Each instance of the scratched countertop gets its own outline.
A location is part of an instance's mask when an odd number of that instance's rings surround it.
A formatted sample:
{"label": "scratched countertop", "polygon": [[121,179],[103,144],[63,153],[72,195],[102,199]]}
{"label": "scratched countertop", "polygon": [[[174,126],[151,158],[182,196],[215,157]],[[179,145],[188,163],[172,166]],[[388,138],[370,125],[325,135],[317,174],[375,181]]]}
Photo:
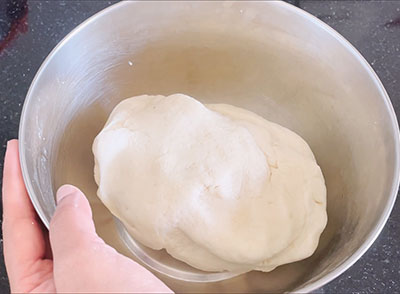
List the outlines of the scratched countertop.
{"label": "scratched countertop", "polygon": [[[0,0],[0,169],[2,170],[4,153],[7,140],[17,138],[19,121],[22,107],[28,88],[41,63],[56,44],[76,26],[92,15],[117,1],[75,0],[53,0],[49,1],[35,0]],[[287,0],[291,3],[311,13],[335,29],[354,45],[373,67],[383,83],[392,101],[396,114],[400,114],[400,0],[386,1],[345,0],[340,1],[320,0]],[[321,293],[400,293],[400,204],[398,200],[383,231],[374,244],[360,260],[342,275],[316,292]],[[9,293],[9,286],[2,254],[2,236],[0,236],[0,293]]]}

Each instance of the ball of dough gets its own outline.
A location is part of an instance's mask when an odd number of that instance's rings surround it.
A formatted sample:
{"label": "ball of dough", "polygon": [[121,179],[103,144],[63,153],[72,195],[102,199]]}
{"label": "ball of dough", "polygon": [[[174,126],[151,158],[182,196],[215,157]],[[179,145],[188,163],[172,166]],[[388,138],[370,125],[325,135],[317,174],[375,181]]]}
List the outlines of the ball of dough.
{"label": "ball of dough", "polygon": [[304,259],[314,252],[327,221],[326,206],[326,190],[322,173],[307,143],[298,135],[249,111],[226,104],[216,104],[204,105],[191,97],[181,94],[175,94],[166,97],[145,95],[126,99],[116,106],[103,129],[96,138],[93,145],[95,160],[95,179],[98,185],[98,196],[111,212],[121,220],[135,239],[145,245],[156,250],[165,248],[170,255],[199,269],[207,271],[270,271],[279,265]]}

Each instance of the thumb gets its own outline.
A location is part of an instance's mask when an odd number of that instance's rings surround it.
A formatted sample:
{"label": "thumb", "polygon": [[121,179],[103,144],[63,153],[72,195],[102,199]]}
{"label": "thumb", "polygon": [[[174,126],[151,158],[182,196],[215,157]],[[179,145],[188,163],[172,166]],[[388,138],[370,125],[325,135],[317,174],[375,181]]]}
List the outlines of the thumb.
{"label": "thumb", "polygon": [[57,192],[57,205],[56,210],[50,222],[50,241],[52,246],[53,256],[68,256],[75,253],[76,249],[89,244],[94,241],[100,242],[102,240],[97,236],[92,218],[92,214],[90,206],[84,194],[77,188],[71,185],[63,185]]}
{"label": "thumb", "polygon": [[54,279],[57,291],[69,293],[80,292],[88,292],[92,293],[101,292],[133,292],[142,293],[146,292],[161,293],[171,293],[171,290],[146,269],[126,257],[119,254],[113,249],[105,244],[103,240],[97,236],[92,218],[92,213],[88,202],[84,194],[74,186],[64,185],[57,191],[57,207],[50,224],[50,241],[53,253],[54,269]]}

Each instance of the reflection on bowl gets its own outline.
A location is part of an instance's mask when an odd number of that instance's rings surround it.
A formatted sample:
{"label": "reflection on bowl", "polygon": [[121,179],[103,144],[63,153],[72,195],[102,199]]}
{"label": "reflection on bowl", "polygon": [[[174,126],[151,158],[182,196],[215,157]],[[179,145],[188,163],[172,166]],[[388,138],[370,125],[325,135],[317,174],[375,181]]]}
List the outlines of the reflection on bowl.
{"label": "reflection on bowl", "polygon": [[172,257],[164,250],[153,250],[141,244],[132,238],[121,221],[116,218],[114,218],[118,232],[124,243],[135,256],[140,261],[152,269],[167,276],[172,278],[190,282],[214,282],[232,278],[240,274],[241,273],[225,272],[207,272],[196,269],[183,262],[179,261]]}

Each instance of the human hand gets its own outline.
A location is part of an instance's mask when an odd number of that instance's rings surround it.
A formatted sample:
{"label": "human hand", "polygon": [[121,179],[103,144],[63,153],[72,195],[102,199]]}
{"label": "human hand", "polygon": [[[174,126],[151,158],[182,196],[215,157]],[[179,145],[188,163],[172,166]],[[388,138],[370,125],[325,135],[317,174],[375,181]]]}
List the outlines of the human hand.
{"label": "human hand", "polygon": [[62,186],[57,193],[57,204],[56,211],[51,221],[49,235],[40,221],[28,197],[23,180],[19,161],[18,140],[13,140],[8,143],[5,159],[3,179],[3,237],[5,262],[12,292],[40,292],[70,292],[141,292],[172,293],[172,291],[150,272],[130,259],[118,253],[104,242],[96,233],[89,204],[86,198],[81,191],[70,185]]}

